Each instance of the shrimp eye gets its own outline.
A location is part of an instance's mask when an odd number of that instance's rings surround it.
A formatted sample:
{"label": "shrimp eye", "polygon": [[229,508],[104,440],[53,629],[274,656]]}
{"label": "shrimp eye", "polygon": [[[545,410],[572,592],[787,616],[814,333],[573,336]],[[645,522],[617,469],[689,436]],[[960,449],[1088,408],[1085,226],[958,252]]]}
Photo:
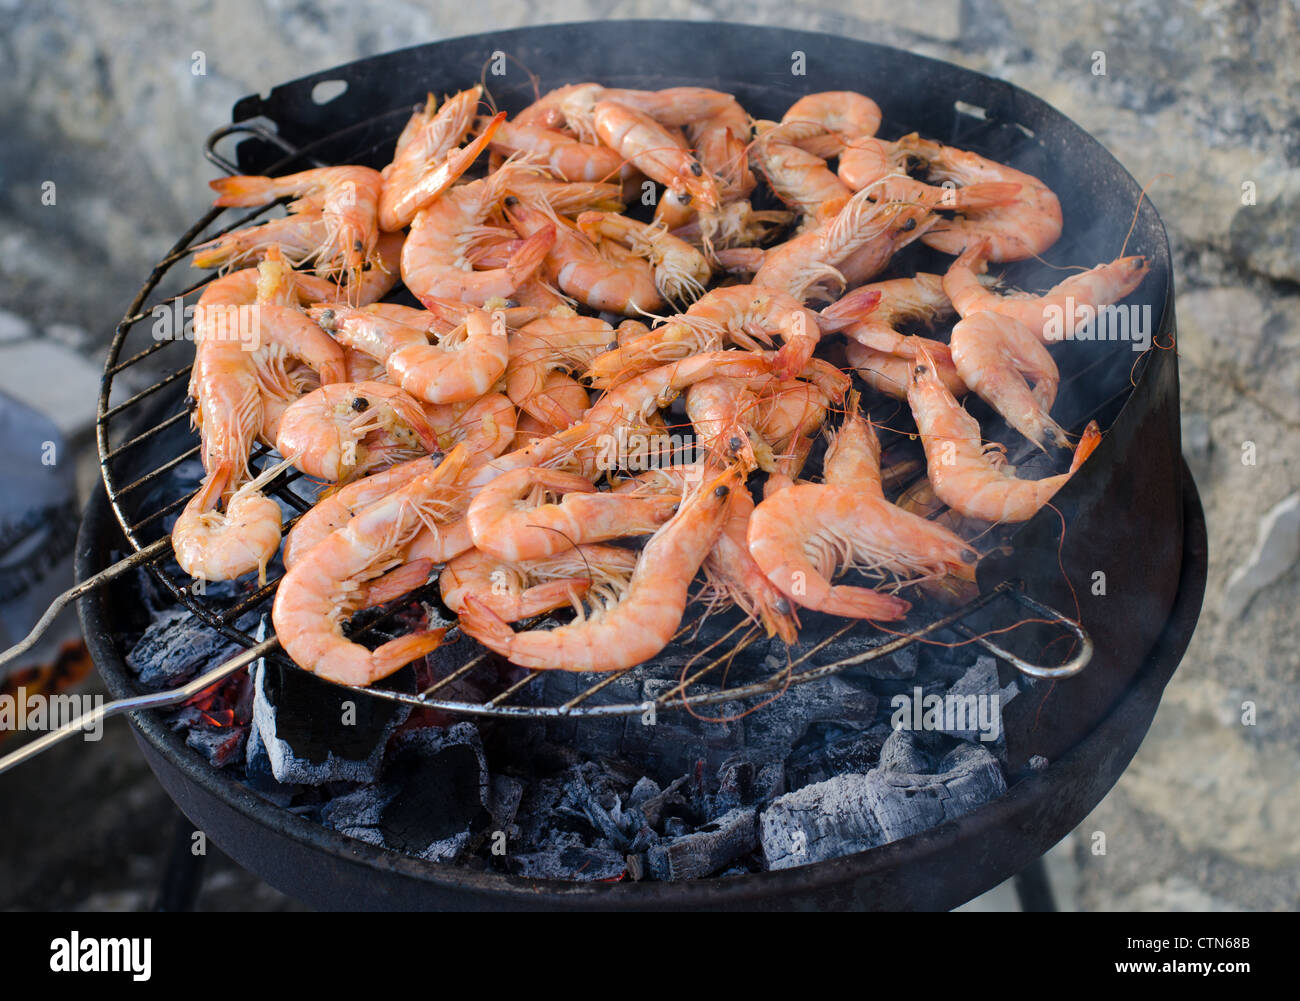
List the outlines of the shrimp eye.
{"label": "shrimp eye", "polygon": [[699,178],[703,173],[703,169],[701,165],[698,161],[692,161],[690,168],[693,175]]}
{"label": "shrimp eye", "polygon": [[364,248],[364,244],[362,240],[358,238],[354,242],[354,250],[357,252],[361,252]]}
{"label": "shrimp eye", "polygon": [[785,615],[790,614],[791,607],[787,599],[783,596],[778,596],[773,602],[773,608],[778,614]]}
{"label": "shrimp eye", "polygon": [[185,399],[185,406],[187,411],[192,411],[197,408],[198,404],[196,397],[192,396],[187,396]]}
{"label": "shrimp eye", "polygon": [[619,342],[616,340],[609,342],[606,346],[606,350],[617,350],[619,347]]}
{"label": "shrimp eye", "polygon": [[915,373],[918,376],[923,376],[927,374],[928,370],[924,365],[916,366]]}
{"label": "shrimp eye", "polygon": [[512,207],[518,204],[518,198],[512,195],[508,195],[504,200],[504,204],[508,207]]}
{"label": "shrimp eye", "polygon": [[504,300],[504,308],[511,309],[518,308],[519,304],[518,300],[509,299]]}
{"label": "shrimp eye", "polygon": [[908,218],[902,227],[903,231],[907,232],[912,230],[916,227],[917,223],[915,218]]}
{"label": "shrimp eye", "polygon": [[732,452],[738,451],[742,445],[742,440],[737,436],[733,436],[728,443]]}
{"label": "shrimp eye", "polygon": [[351,407],[354,411],[360,412],[365,411],[369,406],[368,400],[362,397],[357,397],[352,400]]}
{"label": "shrimp eye", "polygon": [[721,498],[727,496],[729,492],[729,488],[723,484],[714,489],[714,496]]}
{"label": "shrimp eye", "polygon": [[688,205],[691,203],[693,196],[688,192],[684,192],[679,195],[679,201],[683,206]]}
{"label": "shrimp eye", "polygon": [[978,554],[971,550],[967,549],[962,552],[961,556],[964,561],[972,563],[978,562]]}
{"label": "shrimp eye", "polygon": [[320,323],[322,327],[327,327],[335,322],[336,314],[332,309],[325,309],[320,316]]}

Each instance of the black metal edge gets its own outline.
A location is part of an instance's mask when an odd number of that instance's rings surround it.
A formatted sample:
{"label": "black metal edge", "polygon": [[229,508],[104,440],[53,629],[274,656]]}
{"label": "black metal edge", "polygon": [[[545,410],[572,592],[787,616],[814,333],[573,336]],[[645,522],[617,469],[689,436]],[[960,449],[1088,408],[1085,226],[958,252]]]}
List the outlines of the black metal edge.
{"label": "black metal edge", "polygon": [[[189,815],[209,812],[214,805],[278,838],[287,837],[310,850],[379,875],[396,877],[411,884],[400,902],[409,907],[411,893],[440,897],[425,904],[478,907],[678,909],[682,908],[823,907],[828,902],[810,895],[831,894],[841,906],[870,907],[858,894],[863,883],[878,891],[877,883],[892,870],[925,859],[937,864],[960,844],[988,844],[987,870],[954,874],[945,908],[957,905],[1012,876],[1019,866],[995,864],[994,842],[1008,837],[1051,839],[1029,848],[1035,858],[1066,834],[1095,807],[1137,751],[1161,698],[1191,639],[1204,596],[1208,561],[1205,517],[1191,473],[1184,468],[1184,555],[1176,605],[1143,669],[1099,725],[1049,767],[1013,783],[1004,796],[959,819],[878,848],[805,867],[735,877],[673,883],[573,883],[482,873],[424,862],[352,839],[278,808],[232,778],[214,769],[153,711],[129,714],[142,751],[170,794]],[[129,685],[127,670],[114,640],[102,593],[91,593],[78,601],[78,615],[94,660],[111,691],[121,695]],[[92,497],[78,536],[76,557],[79,578],[103,565],[108,540],[102,529],[111,522],[102,488]],[[1068,810],[1058,795],[1062,783],[1076,782],[1089,793]],[[873,902],[886,908],[905,907],[916,889],[899,886],[902,903],[871,893]],[[275,859],[259,855],[249,867],[274,884]],[[1098,758],[1115,771],[1114,779],[1098,782]],[[1033,820],[1045,814],[1056,823],[1046,836]],[[213,840],[242,864],[240,845]],[[212,802],[200,805],[184,782],[202,791]]]}

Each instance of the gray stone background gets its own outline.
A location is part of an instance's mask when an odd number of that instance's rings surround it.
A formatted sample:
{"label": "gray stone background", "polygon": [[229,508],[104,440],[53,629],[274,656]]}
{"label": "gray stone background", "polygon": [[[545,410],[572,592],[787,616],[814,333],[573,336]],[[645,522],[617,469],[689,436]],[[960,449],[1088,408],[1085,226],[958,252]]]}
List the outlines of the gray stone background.
{"label": "gray stone background", "polygon": [[[404,45],[504,27],[568,20],[633,17],[731,20],[824,31],[892,44],[1005,78],[1045,98],[1097,137],[1145,184],[1168,226],[1176,263],[1185,447],[1209,515],[1211,550],[1206,607],[1190,650],[1130,771],[1090,818],[1048,858],[1063,906],[1090,909],[1295,909],[1300,900],[1300,700],[1296,698],[1300,532],[1297,504],[1300,410],[1300,255],[1297,250],[1300,192],[1300,20],[1296,1],[1168,0],[1037,2],[1033,0],[828,0],[801,6],[775,0],[664,0],[363,4],[330,0],[178,4],[0,0],[0,388],[51,413],[76,443],[85,443],[105,345],[114,324],[155,260],[205,207],[212,169],[200,155],[203,136],[227,119],[233,100],[292,77]],[[164,843],[168,803],[142,771],[120,724],[103,745],[72,748],[0,787],[6,816],[30,818],[0,834],[0,907],[146,905]],[[210,867],[202,906],[287,906],[287,902],[226,863]],[[121,788],[114,807],[69,826],[61,821],[89,788]],[[1008,906],[1004,891],[976,901],[978,907]],[[55,205],[41,203],[46,180],[56,183]],[[1106,855],[1093,854],[1094,832],[1105,832]],[[1255,725],[1242,725],[1243,703],[1256,706]],[[197,51],[204,52],[206,75],[191,72]],[[1096,52],[1105,54],[1106,75],[1093,74]],[[1246,442],[1253,442],[1255,464],[1242,461]]]}

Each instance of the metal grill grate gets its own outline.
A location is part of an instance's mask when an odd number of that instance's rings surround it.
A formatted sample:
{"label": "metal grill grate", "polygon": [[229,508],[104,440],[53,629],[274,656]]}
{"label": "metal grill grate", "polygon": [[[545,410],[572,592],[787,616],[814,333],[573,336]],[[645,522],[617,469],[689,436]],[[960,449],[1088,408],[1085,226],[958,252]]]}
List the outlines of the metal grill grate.
{"label": "metal grill grate", "polygon": [[[400,691],[380,685],[358,690],[365,694],[465,714],[516,718],[625,715],[644,712],[652,703],[658,708],[707,705],[769,697],[790,685],[814,681],[898,650],[945,628],[985,647],[1029,677],[1060,678],[1079,672],[1091,659],[1092,645],[1081,625],[1031,599],[1014,582],[1005,582],[960,608],[904,634],[887,637],[864,649],[860,641],[850,656],[835,656],[850,633],[867,627],[857,621],[841,626],[807,648],[799,648],[777,671],[727,684],[731,665],[759,636],[759,630],[743,620],[691,656],[677,681],[652,699],[610,703],[597,698],[615,683],[642,670],[638,667],[599,676],[592,685],[565,699],[545,702],[536,683],[546,672],[532,670],[477,703],[446,697],[457,682],[494,673],[502,663],[491,654],[478,653],[420,692]],[[185,688],[191,697],[199,681],[209,685],[263,655],[278,655],[275,639],[260,641],[236,623],[248,616],[269,611],[279,578],[225,601],[198,592],[170,559],[170,543],[162,532],[164,520],[181,509],[191,495],[179,497],[141,514],[138,498],[181,464],[199,455],[198,441],[152,464],[140,461],[161,435],[183,431],[189,416],[184,404],[168,403],[190,371],[193,352],[184,338],[164,338],[139,346],[140,334],[159,305],[174,309],[204,287],[206,277],[165,296],[160,293],[195,244],[244,225],[268,211],[270,207],[243,213],[213,209],[186,232],[153,271],[118,325],[108,353],[100,396],[96,429],[101,468],[110,505],[134,554],[129,559],[79,586],[73,597],[129,569],[143,566],[203,622],[249,650]],[[355,149],[338,162],[372,162],[392,145],[410,109],[403,107],[355,124],[298,149],[256,124],[238,124],[218,130],[207,140],[206,156],[222,169],[235,174],[239,168],[214,148],[225,137],[241,133],[279,148],[286,156],[266,172],[273,174],[324,164],[313,153],[324,145],[334,150],[351,136],[361,137]],[[1075,634],[1075,656],[1054,668],[1030,664],[963,625],[964,620],[1002,596]],[[431,593],[426,588],[391,606],[353,618],[353,638],[390,625],[397,615]],[[301,488],[307,482],[301,473],[288,470],[266,488],[301,514],[313,501]],[[257,472],[274,462],[273,452],[258,445],[249,464]],[[682,628],[676,642],[690,643],[696,622]],[[709,691],[691,690],[701,683],[721,677],[721,684]],[[237,216],[212,229],[226,211]],[[113,396],[125,389],[130,394],[114,403]]]}

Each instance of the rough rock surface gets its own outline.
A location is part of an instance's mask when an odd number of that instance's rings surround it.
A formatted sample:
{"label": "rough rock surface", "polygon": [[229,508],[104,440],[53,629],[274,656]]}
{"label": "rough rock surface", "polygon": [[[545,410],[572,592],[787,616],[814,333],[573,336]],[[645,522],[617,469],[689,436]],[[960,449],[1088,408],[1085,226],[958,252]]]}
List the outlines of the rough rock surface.
{"label": "rough rock surface", "polygon": [[[1210,577],[1200,628],[1133,768],[1073,839],[1080,905],[1091,909],[1189,907],[1294,908],[1300,899],[1300,857],[1295,841],[1300,754],[1299,621],[1294,613],[1300,569],[1291,564],[1243,606],[1225,600],[1229,578],[1249,563],[1265,515],[1300,488],[1300,259],[1295,222],[1300,201],[1299,25],[1296,5],[1230,0],[1075,0],[955,0],[904,5],[880,0],[826,0],[806,8],[770,0],[622,0],[490,1],[458,8],[401,0],[373,9],[336,0],[307,3],[85,4],[62,0],[36,5],[4,0],[0,85],[0,340],[39,339],[98,364],[112,328],[151,265],[203,208],[211,169],[201,156],[202,138],[225,120],[234,99],[296,75],[415,42],[531,23],[642,16],[729,20],[819,30],[893,44],[1003,77],[1040,95],[1094,134],[1145,184],[1168,226],[1175,257],[1186,447],[1210,521]],[[55,811],[85,809],[6,777],[14,812],[39,830],[58,827]],[[86,830],[102,831],[103,856],[138,828],[114,802]],[[29,879],[0,894],[0,906],[35,905],[40,875],[29,867]],[[83,845],[50,841],[50,866],[87,856]],[[139,786],[153,781],[141,767],[129,779]],[[1096,854],[1094,833],[1106,834],[1106,855]],[[76,752],[108,766],[93,746]],[[46,182],[54,182],[54,204],[43,203]],[[1101,53],[1106,75],[1093,74]]]}

